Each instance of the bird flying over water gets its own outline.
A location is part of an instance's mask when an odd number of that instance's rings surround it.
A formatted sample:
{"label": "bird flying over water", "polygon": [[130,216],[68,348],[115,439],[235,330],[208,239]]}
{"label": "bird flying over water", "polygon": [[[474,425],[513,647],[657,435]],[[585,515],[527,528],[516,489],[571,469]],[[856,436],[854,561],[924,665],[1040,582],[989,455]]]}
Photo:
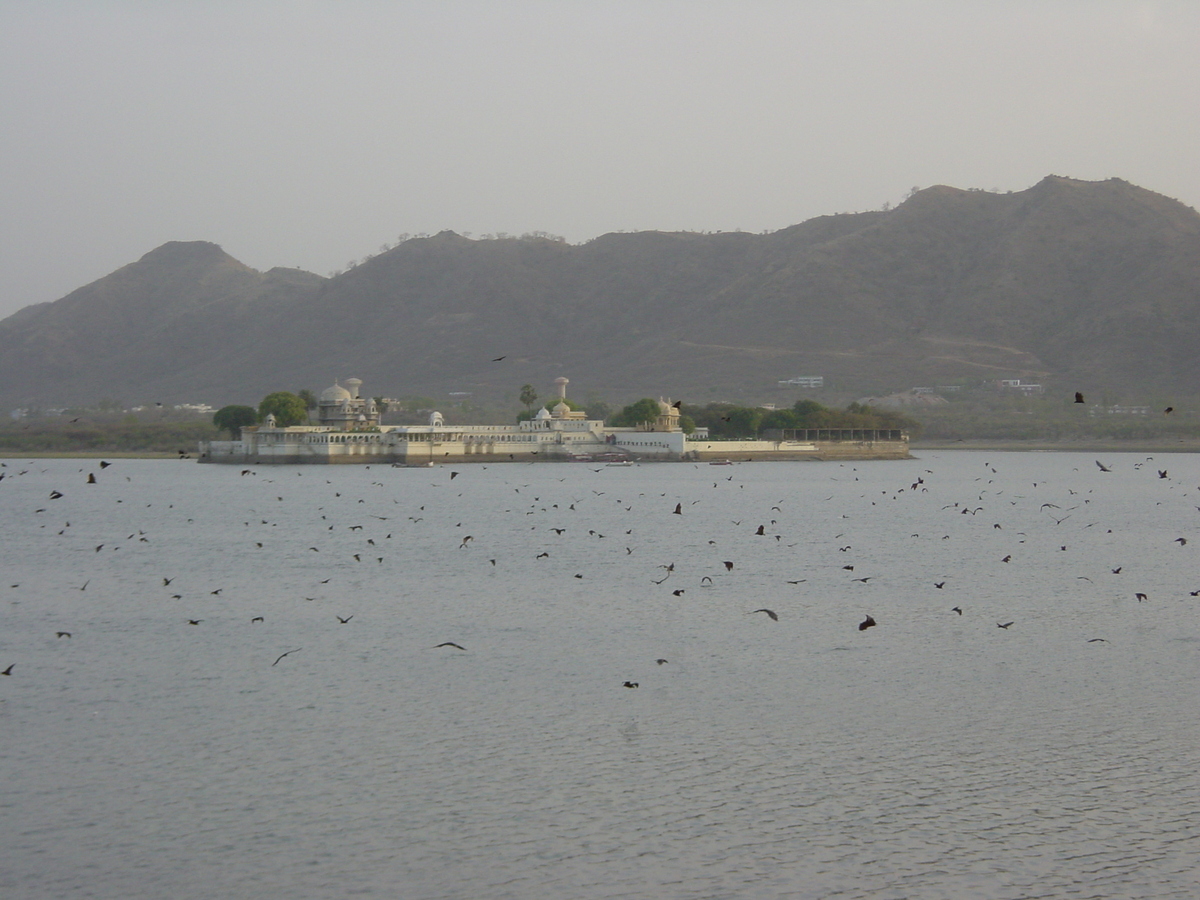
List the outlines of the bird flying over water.
{"label": "bird flying over water", "polygon": [[778,614],[772,610],[765,608],[761,608],[753,611],[748,614],[760,613],[758,612],[766,613],[769,618],[774,621],[778,621]]}
{"label": "bird flying over water", "polygon": [[452,642],[444,642],[432,648],[433,649],[437,649],[445,647],[449,647],[457,649],[464,652],[466,648],[456,643]]}
{"label": "bird flying over water", "polygon": [[285,657],[295,652],[299,652],[298,651],[303,648],[298,648],[295,650],[291,650],[284,653],[279,656],[272,664],[272,666],[276,665],[277,663]]}
{"label": "bird flying over water", "polygon": [[863,631],[877,624],[872,616],[868,615],[863,622],[858,625],[858,630]]}
{"label": "bird flying over water", "polygon": [[1078,403],[1080,404],[1085,403],[1084,395],[1080,392],[1075,392],[1074,399],[1074,403]]}

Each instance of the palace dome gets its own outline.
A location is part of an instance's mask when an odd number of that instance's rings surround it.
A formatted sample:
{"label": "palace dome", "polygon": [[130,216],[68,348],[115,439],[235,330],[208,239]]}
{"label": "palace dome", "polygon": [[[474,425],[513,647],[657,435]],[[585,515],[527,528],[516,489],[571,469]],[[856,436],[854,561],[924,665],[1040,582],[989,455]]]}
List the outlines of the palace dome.
{"label": "palace dome", "polygon": [[353,397],[350,392],[336,383],[334,385],[326,389],[320,394],[320,402],[339,402],[343,400],[349,400]]}

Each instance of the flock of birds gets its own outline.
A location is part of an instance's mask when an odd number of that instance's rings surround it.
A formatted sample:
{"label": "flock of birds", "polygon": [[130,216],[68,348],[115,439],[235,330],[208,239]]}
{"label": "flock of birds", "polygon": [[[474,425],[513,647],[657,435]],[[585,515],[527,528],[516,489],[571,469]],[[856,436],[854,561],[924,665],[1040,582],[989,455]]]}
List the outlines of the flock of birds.
{"label": "flock of birds", "polygon": [[[599,520],[586,516],[588,504],[615,503],[618,509],[631,513],[635,507],[660,506],[663,515],[696,520],[687,524],[684,531],[697,535],[710,528],[713,515],[720,515],[721,503],[697,506],[704,502],[703,497],[690,501],[667,499],[666,491],[657,496],[642,492],[632,499],[616,496],[617,491],[590,489],[585,493],[578,477],[584,471],[575,464],[566,467],[540,463],[515,464],[512,471],[519,472],[521,467],[536,466],[536,474],[529,473],[523,482],[508,482],[518,503],[510,504],[505,513],[536,518],[528,528],[530,538],[525,542],[532,564],[551,558],[554,547],[540,542],[567,540],[576,535],[591,541],[605,541],[609,536],[591,525],[599,525]],[[383,565],[387,557],[374,555],[396,534],[402,539],[411,538],[412,533],[428,517],[433,517],[440,512],[426,503],[406,510],[401,499],[393,498],[394,514],[387,516],[370,513],[362,517],[357,507],[365,502],[363,498],[343,497],[327,477],[330,504],[317,509],[307,534],[309,552],[322,553],[323,548],[313,536],[340,530],[358,542],[354,552],[336,562],[329,571],[336,572],[350,565],[361,565],[367,557],[373,557],[377,565]],[[718,578],[731,575],[743,564],[721,557],[729,554],[730,546],[723,544],[724,552],[716,550],[718,541],[711,538],[707,542],[716,555],[711,571],[684,574],[673,561],[647,562],[638,540],[637,530],[648,526],[635,524],[623,532],[623,551],[614,558],[627,560],[645,574],[647,591],[651,593],[669,582],[667,589],[674,598],[684,598],[688,591],[714,587]],[[975,496],[945,505],[940,510],[947,516],[975,516],[994,510],[994,530],[1004,530],[1004,517],[1000,511],[1006,503],[1017,507],[1018,501],[989,490],[987,474],[997,474],[993,464],[984,461],[986,472],[975,481],[981,481]],[[762,520],[746,521],[745,517],[730,522],[745,541],[773,541],[793,550],[799,542],[793,542],[780,523],[788,498],[781,498],[777,503],[761,510]],[[261,486],[296,477],[324,478],[320,469],[287,467],[254,467],[241,470],[239,476],[260,481],[258,496],[262,496]],[[1058,504],[1046,500],[1037,510],[1053,519],[1055,531],[1091,502],[1081,486],[1079,491],[1068,489],[1068,496],[1077,502],[1065,510]],[[61,510],[69,515],[71,496],[77,488],[62,484],[45,495],[45,503],[29,512],[49,520]],[[884,492],[884,499],[898,499],[900,495],[928,493],[926,477],[935,478],[934,470],[925,469],[911,482]],[[79,470],[79,490],[89,490],[89,486],[117,476],[105,472],[113,463],[99,461],[96,471]],[[140,529],[123,538],[116,536],[94,546],[93,553],[100,553],[106,546],[115,551],[123,542],[149,543],[152,538]],[[446,488],[465,470],[444,467],[428,471],[436,481],[435,487]],[[482,541],[473,533],[455,537],[457,551],[463,551],[463,560],[476,552]],[[847,574],[846,582],[867,585],[879,575],[856,575],[856,563],[851,558],[838,566]],[[544,486],[553,479],[573,492],[570,501],[542,499],[552,492]],[[782,608],[760,606],[744,612],[746,616],[764,615],[769,622],[780,622]],[[828,552],[852,554],[854,547],[844,541],[845,532],[828,539]],[[61,516],[62,526],[43,524],[39,526],[69,540],[72,526],[69,519]],[[9,484],[30,471],[29,467],[14,471],[5,463],[0,463],[0,480],[9,478]],[[431,650],[470,652],[463,643],[447,640],[427,648]],[[1171,481],[1168,469],[1151,468],[1158,480],[1190,492],[1191,486]],[[709,490],[741,488],[745,485],[734,483],[735,473],[713,482]],[[873,614],[867,614],[856,624],[859,633],[880,626]],[[274,668],[304,648],[295,647],[279,653],[269,665]],[[938,591],[944,590],[953,577],[940,574],[930,580],[931,587]],[[276,523],[260,516],[257,525],[246,519],[242,525],[247,529],[273,527]],[[857,480],[855,467],[839,463],[840,476]],[[948,613],[963,617],[965,600],[960,599],[956,605],[945,608]],[[333,614],[338,625],[350,625],[357,616]],[[1103,475],[1114,474],[1114,468],[1096,459],[1095,464]],[[201,626],[206,619],[185,617],[180,621],[189,626]],[[209,596],[220,597],[225,587],[206,586],[205,590]],[[807,584],[808,578],[783,579],[790,587]],[[636,689],[641,685],[637,680],[627,679],[620,683],[625,689]],[[996,622],[997,629],[1007,631],[1016,624],[1014,620]],[[1132,596],[1139,602],[1149,601],[1147,591],[1135,591]],[[264,615],[249,617],[249,625],[267,624]],[[10,662],[0,675],[12,677],[17,664]],[[177,576],[162,576],[162,588],[170,588]],[[72,631],[56,630],[56,639],[72,639]],[[258,549],[263,549],[265,543],[252,536],[246,538]],[[482,564],[495,569],[497,557],[486,557]],[[596,483],[598,487],[612,488],[616,486],[601,477]],[[1111,575],[1121,575],[1124,565],[1110,566]],[[1184,535],[1173,540],[1182,548],[1189,543]],[[999,563],[1012,563],[1012,552],[998,559]],[[586,468],[595,476],[604,472],[606,467],[592,468]],[[1106,638],[1090,637],[1088,643],[1107,643]],[[332,574],[318,583],[326,587],[336,576]],[[183,601],[185,596],[178,592],[169,595],[172,600]],[[1133,465],[1134,471],[1144,470],[1147,460]],[[658,658],[653,661],[659,666],[668,664],[668,659]],[[372,487],[384,488],[384,481],[371,481]],[[1100,522],[1091,522],[1084,529],[1100,528]],[[571,577],[581,580],[585,577],[583,572],[574,572]],[[90,582],[88,578],[77,590],[86,591]],[[465,479],[456,483],[456,490],[471,480]],[[553,518],[553,524],[541,524],[543,518]],[[1200,590],[1191,590],[1190,597],[1200,596]],[[463,529],[463,521],[458,521],[453,528]],[[12,583],[9,589],[18,590],[21,584]],[[274,499],[281,502],[285,499],[280,492]],[[457,495],[461,497],[471,489],[466,488]],[[1091,582],[1090,576],[1080,575],[1081,579]],[[304,600],[311,602],[315,597],[305,595]],[[367,518],[374,520],[368,529]],[[1024,543],[1019,533],[1017,543]]]}

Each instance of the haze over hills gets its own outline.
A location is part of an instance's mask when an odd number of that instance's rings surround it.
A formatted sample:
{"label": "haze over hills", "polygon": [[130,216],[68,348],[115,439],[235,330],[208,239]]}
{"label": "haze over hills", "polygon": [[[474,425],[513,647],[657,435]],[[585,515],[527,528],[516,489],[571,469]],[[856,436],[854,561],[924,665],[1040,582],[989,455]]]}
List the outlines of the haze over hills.
{"label": "haze over hills", "polygon": [[885,393],[918,385],[1001,377],[1040,381],[1051,391],[1105,391],[1118,396],[1198,392],[1200,373],[1200,215],[1177,201],[1121,181],[1086,182],[1051,176],[1026,191],[998,194],[939,186],[917,192],[895,209],[821,217],[772,233],[612,233],[578,246],[542,237],[472,240],[450,232],[408,240],[333,278],[290,269],[251,270],[210,242],[170,243],[56,302],[26,308],[0,323],[0,400],[10,405],[87,405],[106,397],[135,402],[253,403],[272,390],[321,389],[337,377],[358,376],[371,395],[444,397],[451,391],[471,391],[477,399],[513,401],[521,383],[547,389],[554,376],[568,375],[574,397],[618,401],[659,393],[695,401],[772,399],[779,379],[823,374],[830,389],[848,394]]}

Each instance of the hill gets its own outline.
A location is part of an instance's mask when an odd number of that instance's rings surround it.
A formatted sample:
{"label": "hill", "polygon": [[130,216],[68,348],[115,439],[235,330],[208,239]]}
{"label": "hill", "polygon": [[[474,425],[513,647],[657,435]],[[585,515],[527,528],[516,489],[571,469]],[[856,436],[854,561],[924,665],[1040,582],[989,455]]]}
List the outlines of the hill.
{"label": "hill", "polygon": [[822,374],[830,390],[845,396],[887,393],[917,385],[1008,378],[1042,381],[1050,391],[1104,391],[1116,395],[1196,393],[1200,376],[1200,215],[1176,201],[1117,179],[1090,183],[1052,175],[1026,191],[1001,194],[939,186],[920,191],[892,210],[821,217],[769,234],[613,233],[577,246],[541,237],[471,240],[450,232],[409,240],[332,279],[286,268],[257,273],[207,242],[171,243],[58,301],[27,308],[0,323],[0,401],[46,405],[83,404],[99,400],[252,402],[273,389],[323,388],[335,377],[359,376],[370,393],[392,396],[470,391],[479,399],[513,399],[520,383],[547,386],[560,373],[572,378],[575,394],[621,401],[648,394],[682,396],[694,401],[771,399],[779,379]]}

